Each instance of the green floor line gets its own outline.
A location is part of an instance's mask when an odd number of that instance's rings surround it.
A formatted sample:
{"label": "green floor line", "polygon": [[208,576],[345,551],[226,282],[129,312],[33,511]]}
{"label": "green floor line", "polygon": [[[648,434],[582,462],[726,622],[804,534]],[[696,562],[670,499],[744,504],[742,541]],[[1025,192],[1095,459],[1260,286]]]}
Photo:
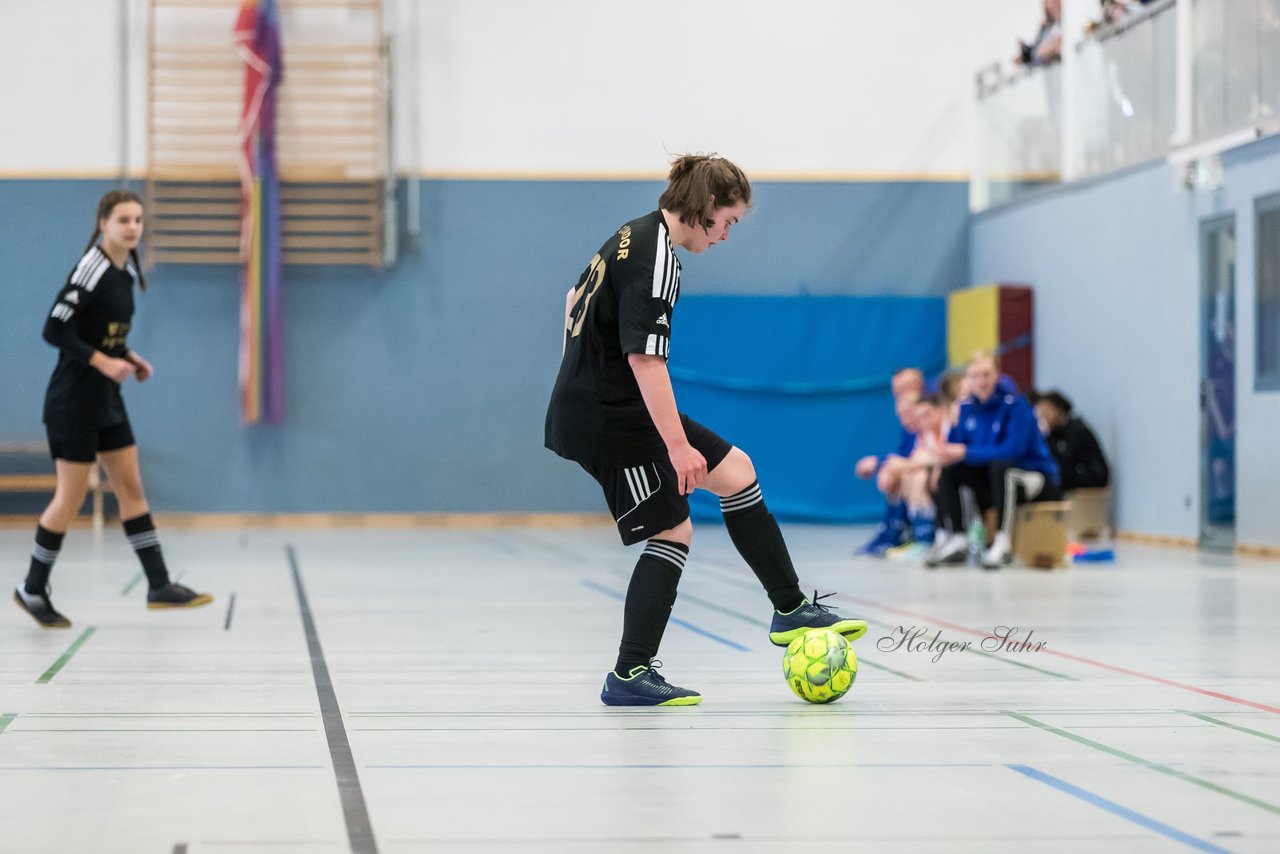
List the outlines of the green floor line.
{"label": "green floor line", "polygon": [[1206,715],[1185,710],[1177,709],[1179,713],[1211,723],[1220,726],[1265,739],[1280,743],[1280,737],[1234,724]]}
{"label": "green floor line", "polygon": [[17,713],[5,713],[0,715],[0,734],[2,734],[12,721],[17,717]]}
{"label": "green floor line", "polygon": [[96,627],[89,626],[58,660],[36,680],[36,684],[45,684],[52,680],[96,630]]}
{"label": "green floor line", "polygon": [[139,582],[143,580],[145,576],[143,572],[139,571],[127,585],[121,590],[121,596],[127,596]]}
{"label": "green floor line", "polygon": [[1184,781],[1275,814],[1280,815],[1280,806],[1241,793],[1161,764],[1148,761],[1120,750],[1047,724],[1013,711],[1001,710],[1002,714],[1029,725],[1087,746],[1113,756]]}
{"label": "green floor line", "polygon": [[1005,663],[1024,668],[1069,681],[1081,681],[1076,677],[1060,673],[1001,656],[981,650],[969,649],[968,652],[1001,661]]}

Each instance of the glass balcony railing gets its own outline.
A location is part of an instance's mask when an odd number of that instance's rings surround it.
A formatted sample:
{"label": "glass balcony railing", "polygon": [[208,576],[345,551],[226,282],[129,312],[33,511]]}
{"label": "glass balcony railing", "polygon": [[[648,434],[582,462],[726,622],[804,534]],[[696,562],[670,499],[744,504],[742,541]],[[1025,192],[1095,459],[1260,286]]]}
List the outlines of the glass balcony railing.
{"label": "glass balcony railing", "polygon": [[1193,129],[1197,138],[1210,138],[1271,119],[1280,114],[1280,0],[1194,0],[1193,71],[1194,112]]}
{"label": "glass balcony railing", "polygon": [[1062,74],[1059,65],[1024,69],[1005,78],[995,68],[981,84],[976,120],[978,162],[975,174],[974,206],[978,208],[1005,203],[1038,188],[1060,183],[1062,171]]}
{"label": "glass balcony railing", "polygon": [[971,181],[971,206],[977,210],[1011,201],[1045,186],[1102,174],[1165,156],[1174,148],[1207,143],[1211,146],[1247,131],[1262,134],[1280,132],[1280,0],[1156,0],[1141,6],[1120,24],[1102,28],[1077,43],[1062,64],[1005,72],[993,66],[979,74],[976,110],[976,148]]}
{"label": "glass balcony railing", "polygon": [[1081,177],[1104,173],[1163,155],[1170,147],[1176,128],[1176,16],[1172,1],[1154,8],[1142,18],[1111,29],[1081,43],[1073,70],[1076,82],[1079,173]]}

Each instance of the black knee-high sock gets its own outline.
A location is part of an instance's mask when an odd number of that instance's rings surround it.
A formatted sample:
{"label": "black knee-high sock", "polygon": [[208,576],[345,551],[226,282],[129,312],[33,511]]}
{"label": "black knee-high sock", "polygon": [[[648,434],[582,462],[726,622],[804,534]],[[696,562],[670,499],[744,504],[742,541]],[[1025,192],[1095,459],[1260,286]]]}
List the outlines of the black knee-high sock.
{"label": "black knee-high sock", "polygon": [[758,481],[738,493],[719,499],[728,532],[735,547],[760,580],[776,610],[788,614],[803,603],[805,598],[799,588],[798,579],[777,521],[765,506]]}
{"label": "black knee-high sock", "polygon": [[676,597],[677,588],[689,550],[687,545],[671,541],[650,539],[632,574],[625,601],[623,631],[615,671],[619,676],[626,677],[635,666],[647,666],[656,655]]}
{"label": "black knee-high sock", "polygon": [[141,516],[123,521],[123,528],[130,544],[140,560],[150,588],[154,589],[163,587],[169,583],[169,575],[161,551],[152,516],[148,513]]}
{"label": "black knee-high sock", "polygon": [[24,583],[24,590],[30,594],[43,594],[47,588],[49,575],[60,551],[65,534],[51,531],[38,524],[35,536],[35,544],[32,554],[29,571]]}

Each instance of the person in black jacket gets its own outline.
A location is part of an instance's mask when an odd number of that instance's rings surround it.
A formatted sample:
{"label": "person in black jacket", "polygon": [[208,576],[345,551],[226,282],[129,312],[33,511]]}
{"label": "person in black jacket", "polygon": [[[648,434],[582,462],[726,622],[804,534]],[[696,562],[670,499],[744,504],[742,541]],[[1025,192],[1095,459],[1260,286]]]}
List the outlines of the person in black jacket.
{"label": "person in black jacket", "polygon": [[1035,407],[1037,417],[1041,422],[1050,450],[1058,464],[1064,492],[1079,488],[1096,488],[1108,486],[1110,469],[1095,435],[1082,419],[1073,416],[1072,402],[1058,391],[1051,391],[1040,397]]}
{"label": "person in black jacket", "polygon": [[145,382],[154,372],[149,362],[126,346],[134,309],[134,285],[146,290],[136,250],[143,228],[142,200],[132,192],[115,189],[99,200],[96,227],[83,255],[62,288],[44,325],[44,339],[59,349],[59,358],[46,392],[43,417],[57,477],[54,497],[39,519],[28,576],[14,591],[14,602],[45,628],[68,628],[72,623],[52,606],[48,579],[69,525],[83,505],[93,464],[101,462],[119,502],[124,531],[148,578],[148,608],[194,607],[211,603],[214,597],[170,582],[141,482],[136,444],[121,395],[121,384],[130,377]]}

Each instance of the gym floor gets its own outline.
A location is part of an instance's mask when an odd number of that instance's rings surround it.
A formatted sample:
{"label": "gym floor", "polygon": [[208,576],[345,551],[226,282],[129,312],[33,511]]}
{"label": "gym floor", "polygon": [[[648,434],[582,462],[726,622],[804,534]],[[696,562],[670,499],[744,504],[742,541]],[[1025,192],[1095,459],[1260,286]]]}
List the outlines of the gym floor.
{"label": "gym floor", "polygon": [[[53,601],[76,625],[65,631],[42,630],[10,603],[0,609],[0,852],[178,852],[793,851],[814,843],[907,852],[1276,852],[1280,845],[1280,578],[1277,562],[1120,543],[1116,562],[1057,570],[926,569],[850,556],[865,528],[785,526],[803,584],[872,628],[856,645],[861,671],[850,695],[826,707],[794,698],[781,677],[781,652],[766,640],[770,605],[717,523],[700,525],[660,656],[668,679],[704,693],[702,706],[674,709],[606,709],[597,694],[616,650],[623,596],[635,557],[606,525],[576,527],[248,529],[164,528],[161,541],[175,577],[218,598],[196,611],[147,611],[137,562],[120,532],[73,529],[53,574]],[[0,529],[0,559],[14,584],[25,574],[31,531]]]}

